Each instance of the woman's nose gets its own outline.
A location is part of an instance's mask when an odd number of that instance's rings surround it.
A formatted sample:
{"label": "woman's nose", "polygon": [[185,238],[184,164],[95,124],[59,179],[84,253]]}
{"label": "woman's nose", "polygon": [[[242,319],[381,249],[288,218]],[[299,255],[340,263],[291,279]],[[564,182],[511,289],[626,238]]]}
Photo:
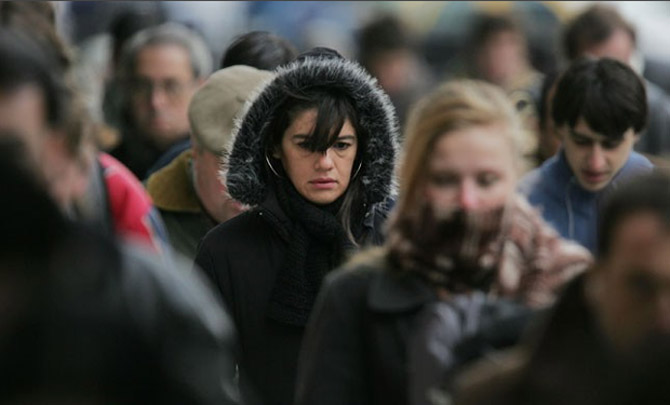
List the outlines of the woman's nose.
{"label": "woman's nose", "polygon": [[476,187],[468,181],[466,181],[461,184],[459,191],[458,198],[458,203],[460,208],[466,211],[470,211],[478,208],[479,203],[479,199],[477,193]]}
{"label": "woman's nose", "polygon": [[333,162],[330,148],[323,152],[317,152],[317,158],[315,166],[317,170],[330,170],[333,166]]}

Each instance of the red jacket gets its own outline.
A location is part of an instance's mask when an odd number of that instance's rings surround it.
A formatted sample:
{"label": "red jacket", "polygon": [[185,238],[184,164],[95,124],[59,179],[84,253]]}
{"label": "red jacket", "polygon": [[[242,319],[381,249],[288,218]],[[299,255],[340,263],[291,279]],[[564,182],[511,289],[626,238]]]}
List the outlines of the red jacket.
{"label": "red jacket", "polygon": [[100,153],[97,158],[101,166],[107,196],[109,213],[115,234],[123,238],[138,241],[146,244],[159,253],[165,250],[167,238],[165,230],[157,211],[153,206],[151,199],[138,179],[121,163],[113,157],[105,153]]}

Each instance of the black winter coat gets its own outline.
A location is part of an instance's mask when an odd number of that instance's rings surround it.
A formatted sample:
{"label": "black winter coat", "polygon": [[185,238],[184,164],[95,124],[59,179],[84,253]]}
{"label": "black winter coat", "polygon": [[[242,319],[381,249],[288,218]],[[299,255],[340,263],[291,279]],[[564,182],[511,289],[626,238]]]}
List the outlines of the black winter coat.
{"label": "black winter coat", "polygon": [[[300,357],[296,397],[296,405],[403,405],[428,402],[420,399],[409,384],[414,375],[434,379],[435,375],[421,363],[412,364],[409,351],[424,309],[439,300],[435,290],[415,275],[392,273],[381,251],[373,253],[366,262],[358,262],[331,274],[325,282],[307,328]],[[453,347],[454,369],[486,351],[509,345],[516,341],[531,312],[515,304],[499,301],[476,315],[480,328],[479,332]]]}
{"label": "black winter coat", "polygon": [[238,360],[242,398],[248,403],[292,405],[297,362],[304,327],[285,325],[268,318],[268,308],[278,273],[283,267],[287,249],[292,239],[293,224],[280,208],[274,190],[275,177],[268,166],[265,147],[273,135],[268,124],[289,92],[294,96],[315,91],[348,94],[357,113],[359,123],[368,139],[358,153],[362,165],[354,180],[363,192],[361,197],[363,221],[363,243],[381,244],[380,230],[395,186],[393,173],[397,148],[397,121],[391,102],[372,77],[356,63],[339,58],[324,55],[306,57],[277,70],[275,79],[263,88],[237,123],[225,168],[227,190],[234,199],[257,208],[216,227],[204,237],[196,257],[196,263],[203,268],[216,285],[232,316],[239,332]]}
{"label": "black winter coat", "polygon": [[[266,202],[256,209],[238,216],[214,228],[204,239],[196,257],[196,264],[206,272],[220,292],[237,328],[239,340],[238,357],[241,393],[245,403],[280,404],[292,404],[298,357],[304,328],[283,324],[270,318],[266,315],[276,277],[281,268],[290,234],[291,224],[271,194]],[[380,224],[385,218],[385,211],[374,211],[366,219],[364,224],[370,244],[381,244]]]}

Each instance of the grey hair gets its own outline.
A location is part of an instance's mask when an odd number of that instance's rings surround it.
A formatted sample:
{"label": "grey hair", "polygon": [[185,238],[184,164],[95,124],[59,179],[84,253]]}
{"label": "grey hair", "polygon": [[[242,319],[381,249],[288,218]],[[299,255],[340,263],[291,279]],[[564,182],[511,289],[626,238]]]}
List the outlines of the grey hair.
{"label": "grey hair", "polygon": [[124,46],[121,55],[121,71],[122,77],[127,78],[131,77],[134,71],[138,53],[143,49],[149,46],[164,44],[174,44],[182,47],[188,52],[194,78],[205,78],[212,72],[213,66],[213,62],[211,52],[201,36],[194,31],[178,23],[171,22],[157,26],[148,28],[140,31],[133,35]]}

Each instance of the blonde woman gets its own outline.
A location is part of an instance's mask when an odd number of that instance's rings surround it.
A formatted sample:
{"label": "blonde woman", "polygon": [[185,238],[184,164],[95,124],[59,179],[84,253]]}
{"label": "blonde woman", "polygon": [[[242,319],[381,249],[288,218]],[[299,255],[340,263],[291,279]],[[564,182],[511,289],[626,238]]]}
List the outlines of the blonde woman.
{"label": "blonde woman", "polygon": [[[436,389],[463,359],[455,346],[482,332],[496,334],[499,341],[508,340],[508,328],[513,336],[522,328],[515,321],[523,318],[528,310],[549,305],[562,284],[584,269],[591,259],[589,253],[578,245],[562,240],[515,191],[518,174],[520,124],[513,107],[501,90],[491,85],[475,81],[460,81],[445,84],[419,102],[410,117],[406,131],[405,157],[400,172],[400,193],[384,247],[360,255],[352,260],[345,270],[331,275],[320,295],[308,327],[301,355],[297,393],[297,404],[429,404]],[[505,320],[507,329],[496,327]]]}

